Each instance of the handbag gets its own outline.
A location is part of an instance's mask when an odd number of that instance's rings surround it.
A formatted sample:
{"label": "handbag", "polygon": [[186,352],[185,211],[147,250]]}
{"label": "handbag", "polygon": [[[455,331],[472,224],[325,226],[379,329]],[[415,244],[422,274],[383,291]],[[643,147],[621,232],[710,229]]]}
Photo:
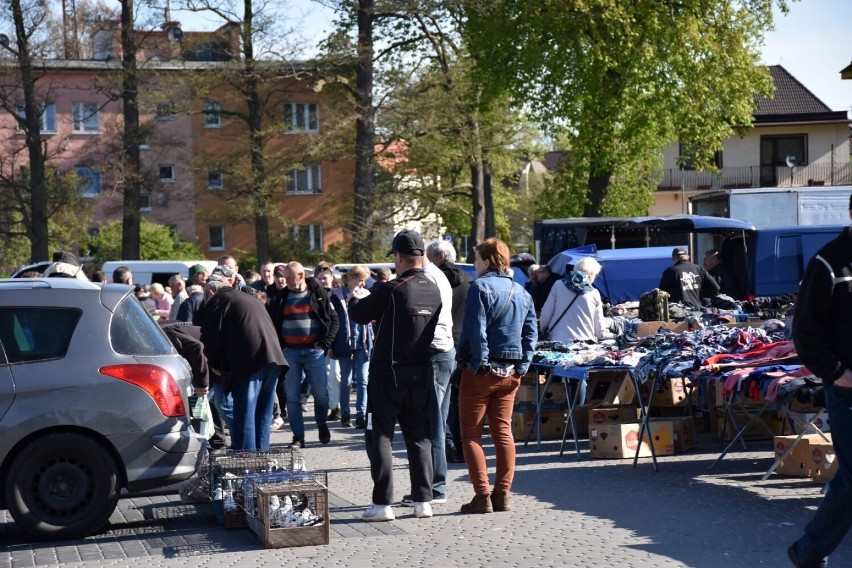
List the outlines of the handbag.
{"label": "handbag", "polygon": [[200,396],[192,395],[187,398],[190,406],[190,413],[191,423],[194,430],[209,440],[214,434],[215,430],[208,398],[207,396]]}

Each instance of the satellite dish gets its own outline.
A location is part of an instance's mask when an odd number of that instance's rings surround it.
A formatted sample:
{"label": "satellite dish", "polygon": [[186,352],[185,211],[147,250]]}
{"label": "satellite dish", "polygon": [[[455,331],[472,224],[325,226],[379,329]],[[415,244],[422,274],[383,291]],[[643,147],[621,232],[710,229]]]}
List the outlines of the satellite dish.
{"label": "satellite dish", "polygon": [[797,165],[799,161],[798,157],[794,154],[790,154],[786,156],[786,164],[789,168],[793,168]]}
{"label": "satellite dish", "polygon": [[174,27],[169,27],[167,34],[169,39],[174,42],[178,42],[182,40],[184,35],[182,29],[176,26],[172,26]]}
{"label": "satellite dish", "polygon": [[7,49],[10,47],[10,37],[5,34],[0,34],[0,46]]}

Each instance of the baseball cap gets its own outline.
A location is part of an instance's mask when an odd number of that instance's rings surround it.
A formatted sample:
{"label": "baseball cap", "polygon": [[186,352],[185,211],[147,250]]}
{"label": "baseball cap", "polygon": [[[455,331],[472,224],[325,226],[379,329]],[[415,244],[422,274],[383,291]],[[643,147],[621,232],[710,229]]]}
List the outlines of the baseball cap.
{"label": "baseball cap", "polygon": [[672,252],[672,257],[687,256],[689,256],[688,255],[687,251],[681,248],[675,248]]}
{"label": "baseball cap", "polygon": [[218,265],[212,270],[211,276],[215,276],[217,275],[223,278],[234,278],[234,270],[227,266],[223,265]]}
{"label": "baseball cap", "polygon": [[282,264],[281,264],[274,266],[273,274],[276,276],[284,276],[286,267]]}
{"label": "baseball cap", "polygon": [[402,254],[413,256],[423,256],[425,249],[424,242],[419,232],[405,229],[396,234],[393,240],[391,248],[386,256],[392,256],[394,252],[398,252]]}
{"label": "baseball cap", "polygon": [[189,268],[188,275],[189,280],[192,281],[196,274],[206,271],[207,269],[203,264],[197,264]]}

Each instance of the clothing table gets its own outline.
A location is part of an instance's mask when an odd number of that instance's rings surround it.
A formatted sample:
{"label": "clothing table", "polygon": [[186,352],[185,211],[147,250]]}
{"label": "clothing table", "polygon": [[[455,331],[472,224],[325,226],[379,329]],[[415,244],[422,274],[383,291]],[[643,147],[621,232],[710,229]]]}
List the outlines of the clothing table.
{"label": "clothing table", "polygon": [[[536,379],[535,388],[536,407],[534,419],[530,425],[525,440],[525,447],[528,443],[534,428],[537,432],[537,449],[541,448],[541,434],[540,427],[545,395],[550,384],[555,380],[560,380],[564,388],[566,400],[566,411],[565,426],[560,447],[560,458],[564,455],[565,447],[567,440],[569,426],[573,435],[576,457],[580,460],[579,438],[574,417],[574,413],[578,405],[580,393],[588,382],[590,373],[601,370],[611,370],[627,371],[638,393],[638,386],[632,371],[632,367],[624,365],[612,365],[566,366],[536,362],[530,365],[545,375],[545,381],[543,385]],[[568,386],[574,382],[574,390],[573,395]],[[648,420],[643,411],[643,420]],[[656,469],[656,455],[654,461]],[[639,452],[637,448],[637,458]]]}

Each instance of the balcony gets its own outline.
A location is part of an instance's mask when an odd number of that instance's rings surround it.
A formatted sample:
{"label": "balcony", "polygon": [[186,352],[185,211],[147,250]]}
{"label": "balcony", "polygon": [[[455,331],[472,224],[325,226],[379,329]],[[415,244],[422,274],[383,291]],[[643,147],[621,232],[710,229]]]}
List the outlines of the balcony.
{"label": "balcony", "polygon": [[663,169],[663,178],[657,190],[663,191],[736,189],[745,188],[774,187],[834,186],[849,185],[852,181],[850,174],[850,163],[841,164],[819,163],[797,166],[792,169],[786,166],[757,166],[727,167],[720,169],[718,174],[691,170],[671,169]]}

